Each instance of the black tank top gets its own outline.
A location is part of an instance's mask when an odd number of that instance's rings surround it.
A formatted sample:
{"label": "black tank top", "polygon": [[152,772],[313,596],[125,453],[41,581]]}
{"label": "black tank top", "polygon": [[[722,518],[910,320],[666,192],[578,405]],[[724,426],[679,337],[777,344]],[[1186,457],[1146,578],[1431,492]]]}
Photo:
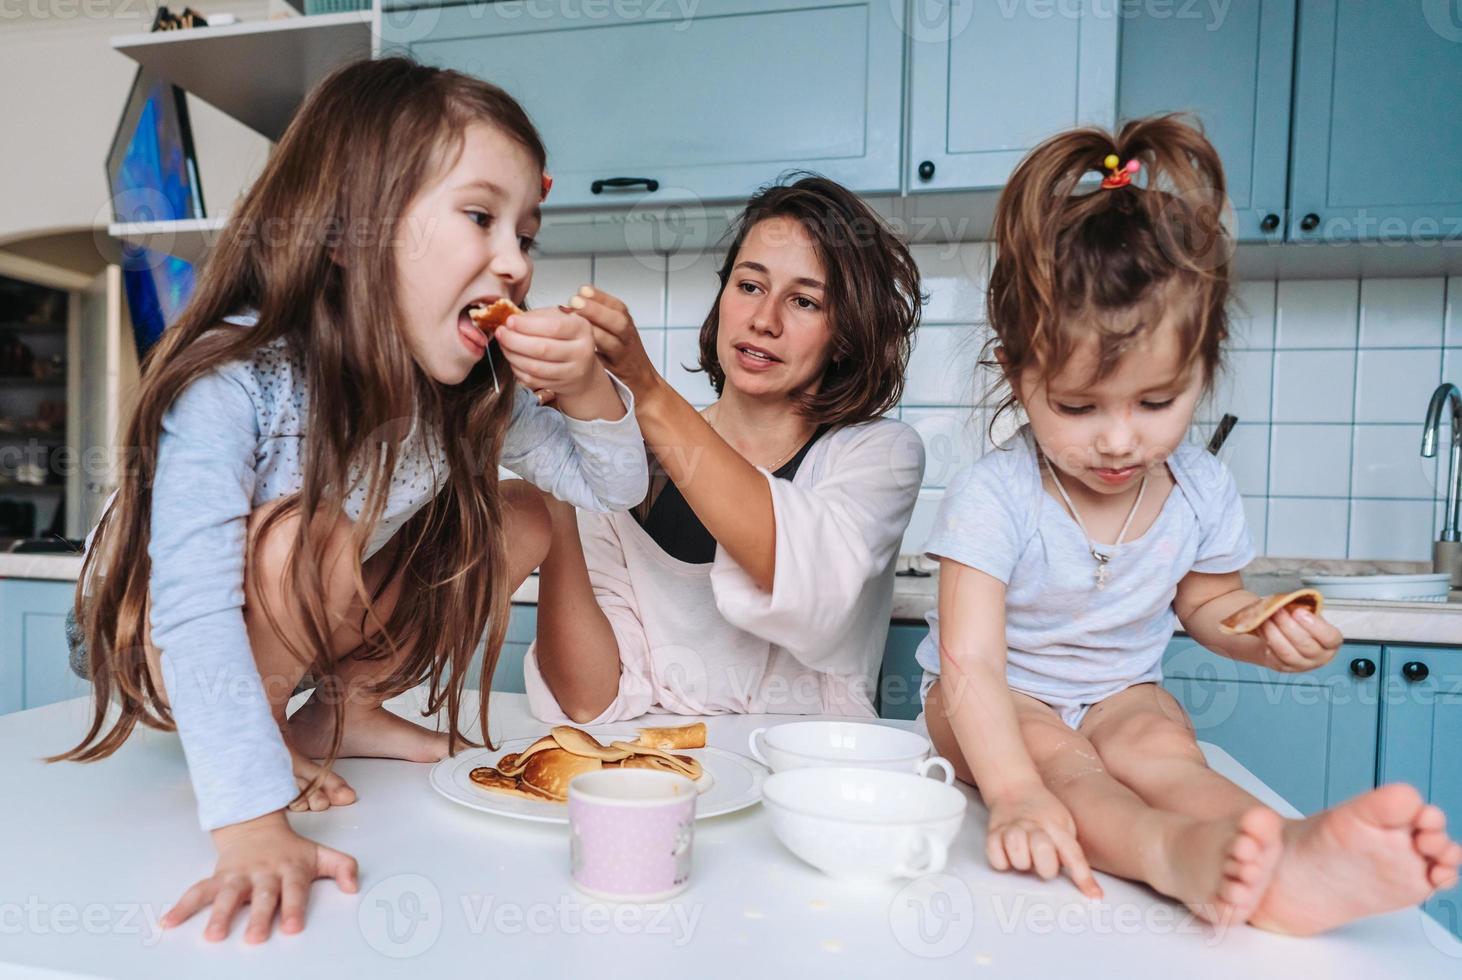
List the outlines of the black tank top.
{"label": "black tank top", "polygon": [[[708,564],[713,561],[717,542],[687,502],[673,481],[667,481],[652,504],[647,515],[641,520],[636,511],[631,512],[637,522],[665,553],[682,562],[693,564]],[[824,425],[819,427],[799,450],[772,475],[781,479],[791,480],[812,447],[832,426]]]}

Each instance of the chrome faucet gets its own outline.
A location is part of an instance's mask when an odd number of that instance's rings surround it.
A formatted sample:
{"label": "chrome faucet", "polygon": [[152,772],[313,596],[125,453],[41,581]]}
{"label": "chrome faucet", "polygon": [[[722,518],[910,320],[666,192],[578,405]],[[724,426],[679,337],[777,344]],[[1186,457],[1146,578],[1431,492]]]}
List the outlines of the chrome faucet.
{"label": "chrome faucet", "polygon": [[1444,382],[1434,391],[1426,413],[1420,455],[1430,458],[1437,454],[1438,432],[1444,407],[1450,400],[1451,432],[1451,446],[1443,525],[1439,538],[1434,545],[1433,566],[1436,572],[1451,572],[1453,589],[1462,588],[1462,509],[1462,393],[1455,384]]}

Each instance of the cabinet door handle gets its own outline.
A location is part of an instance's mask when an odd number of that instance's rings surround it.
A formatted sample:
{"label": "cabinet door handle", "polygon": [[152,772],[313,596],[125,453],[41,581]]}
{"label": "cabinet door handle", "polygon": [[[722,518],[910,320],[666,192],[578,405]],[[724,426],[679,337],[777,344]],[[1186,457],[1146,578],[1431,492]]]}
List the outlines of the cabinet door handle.
{"label": "cabinet door handle", "polygon": [[1402,665],[1402,675],[1408,682],[1415,683],[1425,680],[1429,675],[1429,669],[1425,663],[1417,661],[1411,661]]}
{"label": "cabinet door handle", "polygon": [[591,193],[597,195],[602,193],[607,188],[617,189],[622,188],[630,188],[642,185],[648,193],[658,191],[659,185],[658,180],[652,178],[634,177],[615,177],[606,179],[596,179],[591,184]]}
{"label": "cabinet door handle", "polygon": [[1356,658],[1351,661],[1350,666],[1350,670],[1353,675],[1359,678],[1368,678],[1374,675],[1376,671],[1376,666],[1374,662],[1367,658]]}
{"label": "cabinet door handle", "polygon": [[1311,232],[1318,228],[1320,221],[1320,217],[1314,213],[1309,213],[1304,215],[1300,222],[1300,227],[1302,231]]}
{"label": "cabinet door handle", "polygon": [[1273,232],[1279,228],[1280,222],[1280,218],[1278,214],[1272,212],[1267,214],[1261,219],[1260,226],[1261,230],[1267,233]]}
{"label": "cabinet door handle", "polygon": [[928,181],[932,179],[936,170],[935,164],[931,161],[925,160],[918,165],[917,172],[920,179],[924,181]]}

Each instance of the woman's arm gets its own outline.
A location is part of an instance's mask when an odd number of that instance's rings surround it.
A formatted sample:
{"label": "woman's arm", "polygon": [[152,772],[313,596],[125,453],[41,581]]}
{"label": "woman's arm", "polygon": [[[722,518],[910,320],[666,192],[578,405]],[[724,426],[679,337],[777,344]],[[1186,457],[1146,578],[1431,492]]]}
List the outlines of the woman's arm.
{"label": "woman's arm", "polygon": [[594,328],[594,342],[601,358],[635,395],[637,416],[645,441],[694,512],[721,547],[763,591],[771,591],[776,573],[776,519],[771,492],[762,473],[716,433],[693,406],[675,391],[650,362],[627,307],[615,297],[595,289],[593,297],[574,296],[573,306]]}

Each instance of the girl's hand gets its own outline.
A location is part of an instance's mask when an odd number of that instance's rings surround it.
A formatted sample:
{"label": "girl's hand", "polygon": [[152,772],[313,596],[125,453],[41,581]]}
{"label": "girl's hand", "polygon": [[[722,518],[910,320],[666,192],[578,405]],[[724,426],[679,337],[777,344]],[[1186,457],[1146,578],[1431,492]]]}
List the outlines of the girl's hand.
{"label": "girl's hand", "polygon": [[544,308],[513,315],[493,333],[518,382],[535,391],[547,390],[562,398],[572,398],[587,391],[598,382],[603,370],[595,355],[593,330],[588,321],[574,312],[558,308]]}
{"label": "girl's hand", "polygon": [[1329,662],[1339,649],[1344,637],[1332,624],[1305,608],[1284,608],[1262,625],[1258,634],[1266,644],[1266,665],[1274,670],[1284,672],[1298,672],[1312,670]]}
{"label": "girl's hand", "polygon": [[1102,892],[1077,841],[1074,819],[1057,797],[1043,786],[1027,791],[1006,801],[996,801],[991,806],[986,842],[986,854],[992,868],[998,871],[1014,870],[1027,871],[1034,870],[1044,881],[1054,878],[1064,867],[1079,890],[1089,898],[1101,898]]}
{"label": "girl's hand", "polygon": [[235,911],[244,903],[249,903],[249,919],[244,935],[246,943],[261,943],[269,936],[277,907],[281,933],[298,933],[302,928],[311,883],[318,878],[333,878],[342,890],[350,894],[358,891],[358,869],[356,859],[294,833],[281,810],[212,831],[219,858],[213,875],[194,884],[161,919],[162,928],[174,928],[211,903],[212,912],[203,938],[217,942],[228,936]]}
{"label": "girl's hand", "polygon": [[593,327],[593,339],[599,358],[606,368],[622,381],[638,398],[660,383],[661,376],[645,350],[638,330],[625,304],[619,298],[585,284],[571,300],[571,306]]}

